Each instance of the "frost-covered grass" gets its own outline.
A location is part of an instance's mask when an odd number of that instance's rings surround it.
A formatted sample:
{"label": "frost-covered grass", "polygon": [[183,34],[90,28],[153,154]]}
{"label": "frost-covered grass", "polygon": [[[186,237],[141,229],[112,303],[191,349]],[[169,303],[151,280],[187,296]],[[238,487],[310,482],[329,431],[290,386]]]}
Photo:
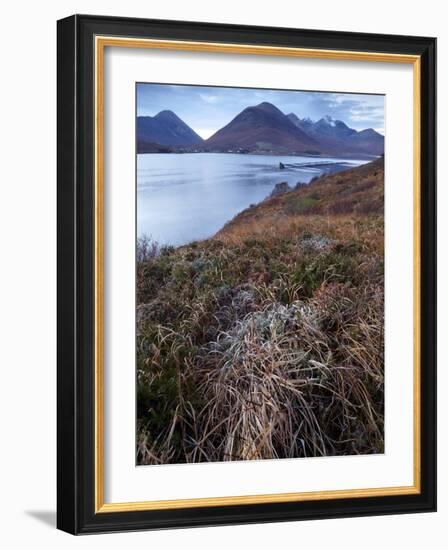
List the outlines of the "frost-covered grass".
{"label": "frost-covered grass", "polygon": [[275,216],[265,215],[232,225],[213,239],[181,247],[159,249],[148,241],[137,267],[138,463],[148,464],[377,453],[384,451],[383,430],[383,222],[381,214],[318,215],[308,216],[291,213],[281,217],[277,210]]}

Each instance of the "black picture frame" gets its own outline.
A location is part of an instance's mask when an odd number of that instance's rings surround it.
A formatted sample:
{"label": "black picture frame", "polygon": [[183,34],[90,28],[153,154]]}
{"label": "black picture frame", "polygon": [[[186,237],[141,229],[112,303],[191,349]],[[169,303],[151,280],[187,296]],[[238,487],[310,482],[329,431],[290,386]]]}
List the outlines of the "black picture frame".
{"label": "black picture frame", "polygon": [[[436,123],[436,38],[261,27],[176,21],[149,20],[83,15],[75,15],[59,21],[57,26],[58,70],[57,84],[58,100],[57,114],[58,242],[58,330],[57,435],[58,439],[57,474],[57,527],[73,534],[153,529],[378,515],[436,511]],[[94,200],[95,131],[94,122],[94,39],[96,35],[238,44],[415,55],[421,59],[421,149],[420,153],[421,199],[420,225],[421,243],[420,333],[421,343],[421,418],[421,486],[418,494],[203,507],[157,510],[143,510],[95,513],[95,459],[94,322],[95,302],[94,289],[95,257],[94,234],[95,215]]]}

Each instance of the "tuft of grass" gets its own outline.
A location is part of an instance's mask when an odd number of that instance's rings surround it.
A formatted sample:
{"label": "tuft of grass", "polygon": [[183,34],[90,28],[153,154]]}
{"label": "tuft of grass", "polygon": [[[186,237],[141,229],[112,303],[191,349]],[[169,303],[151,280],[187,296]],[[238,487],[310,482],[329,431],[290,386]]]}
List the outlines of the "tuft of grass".
{"label": "tuft of grass", "polygon": [[[372,291],[378,301],[378,294],[372,290],[361,296],[356,296],[349,287],[333,284],[323,288],[311,302],[297,301],[288,306],[273,303],[236,321],[227,332],[220,332],[216,340],[205,345],[199,350],[196,361],[189,364],[189,374],[195,381],[204,404],[195,417],[196,428],[201,437],[191,440],[192,448],[187,461],[196,461],[202,457],[212,461],[292,457],[381,452],[383,445],[383,417],[381,409],[382,365],[381,323],[377,317],[382,308],[381,300],[372,305]],[[366,303],[370,303],[370,323],[365,322],[363,311]],[[348,326],[345,318],[353,321]],[[358,328],[361,313],[363,320]]]}

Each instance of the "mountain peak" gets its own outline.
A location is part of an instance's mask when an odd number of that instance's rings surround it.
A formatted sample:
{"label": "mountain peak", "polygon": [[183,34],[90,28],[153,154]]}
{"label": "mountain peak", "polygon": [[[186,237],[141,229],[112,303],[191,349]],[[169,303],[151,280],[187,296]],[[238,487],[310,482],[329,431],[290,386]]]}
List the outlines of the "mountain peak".
{"label": "mountain peak", "polygon": [[169,110],[161,110],[154,118],[169,120],[180,120],[180,119],[173,111]]}
{"label": "mountain peak", "polygon": [[366,136],[375,136],[380,135],[377,131],[372,128],[368,128],[363,130],[358,133],[359,134]]}
{"label": "mountain peak", "polygon": [[255,108],[262,110],[265,112],[279,114],[277,113],[283,114],[276,106],[271,103],[267,102],[261,102],[261,103],[255,106]]}
{"label": "mountain peak", "polygon": [[324,123],[332,127],[335,127],[337,121],[334,119],[329,115],[325,115],[319,122]]}

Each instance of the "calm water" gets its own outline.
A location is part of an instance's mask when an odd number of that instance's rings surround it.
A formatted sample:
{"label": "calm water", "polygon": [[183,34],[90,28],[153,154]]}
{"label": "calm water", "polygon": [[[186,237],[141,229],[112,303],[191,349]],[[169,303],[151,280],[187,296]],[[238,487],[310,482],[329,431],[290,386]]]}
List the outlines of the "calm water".
{"label": "calm water", "polygon": [[[270,194],[275,184],[286,180],[293,187],[298,181],[308,183],[313,177],[331,169],[333,171],[362,164],[368,161],[328,158],[313,159],[309,157],[287,156],[270,156],[235,154],[195,153],[197,154],[139,154],[137,160],[137,234],[150,236],[161,244],[181,245],[196,240],[208,238],[214,234],[228,221],[251,204],[258,203]],[[335,164],[322,166],[315,164],[330,161]],[[285,169],[279,169],[279,161],[286,165]]]}

